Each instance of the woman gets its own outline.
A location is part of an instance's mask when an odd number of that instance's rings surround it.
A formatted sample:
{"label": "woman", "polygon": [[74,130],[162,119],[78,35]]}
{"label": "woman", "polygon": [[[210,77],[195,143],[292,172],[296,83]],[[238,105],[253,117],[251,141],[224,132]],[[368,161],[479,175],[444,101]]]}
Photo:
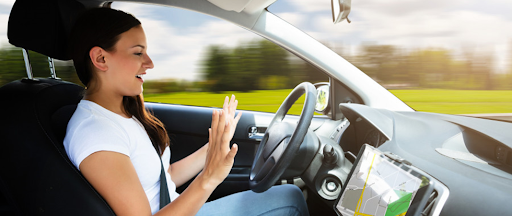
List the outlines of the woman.
{"label": "woman", "polygon": [[[235,143],[230,149],[229,144],[241,115],[234,117],[237,103],[234,96],[225,99],[223,109],[212,113],[212,124],[209,130],[209,142],[188,157],[169,165],[170,157],[169,138],[163,124],[152,115],[145,110],[142,95],[143,76],[147,69],[153,68],[153,63],[146,52],[147,46],[144,31],[137,19],[125,12],[104,8],[97,8],[85,12],[77,21],[71,36],[71,46],[73,59],[78,76],[86,87],[84,98],[79,104],[69,123],[64,143],[69,158],[107,202],[117,215],[247,215],[308,215],[303,196],[298,188],[293,186],[284,186],[274,187],[264,193],[258,194],[248,191],[228,196],[205,204],[211,193],[226,177],[232,167],[238,147]],[[160,208],[160,177],[163,170],[170,196],[171,202]],[[177,194],[175,189],[195,176],[197,176],[181,195]]]}

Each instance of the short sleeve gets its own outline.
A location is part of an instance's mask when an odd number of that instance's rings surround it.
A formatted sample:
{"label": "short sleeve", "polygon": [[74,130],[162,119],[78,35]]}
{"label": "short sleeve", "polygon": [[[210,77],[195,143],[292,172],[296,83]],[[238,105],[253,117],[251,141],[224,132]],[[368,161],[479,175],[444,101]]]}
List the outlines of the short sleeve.
{"label": "short sleeve", "polygon": [[96,116],[91,116],[82,120],[72,118],[68,124],[68,131],[64,143],[68,156],[75,166],[79,169],[79,166],[83,160],[93,153],[100,151],[109,151],[121,153],[130,157],[130,144],[128,136],[124,130],[109,119]]}

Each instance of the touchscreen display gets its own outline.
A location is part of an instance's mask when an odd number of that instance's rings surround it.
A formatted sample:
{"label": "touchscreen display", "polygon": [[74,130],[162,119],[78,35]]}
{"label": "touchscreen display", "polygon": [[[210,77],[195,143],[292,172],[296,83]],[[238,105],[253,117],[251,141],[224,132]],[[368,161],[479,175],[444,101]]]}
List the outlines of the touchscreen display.
{"label": "touchscreen display", "polygon": [[392,160],[377,150],[365,144],[359,155],[355,165],[352,169],[349,179],[345,185],[335,207],[338,213],[344,216],[351,215],[357,216],[358,215],[364,216],[371,215],[379,216],[404,215],[408,211],[412,201],[420,188],[429,184],[429,179],[408,167]]}

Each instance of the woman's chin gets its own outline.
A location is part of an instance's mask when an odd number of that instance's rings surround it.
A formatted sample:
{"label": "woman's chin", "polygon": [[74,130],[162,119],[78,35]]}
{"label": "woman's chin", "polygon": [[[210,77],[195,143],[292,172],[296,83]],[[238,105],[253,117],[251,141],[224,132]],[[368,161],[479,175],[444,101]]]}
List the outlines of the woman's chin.
{"label": "woman's chin", "polygon": [[123,96],[137,96],[142,94],[143,90],[141,87],[140,91],[134,91],[128,92]]}
{"label": "woman's chin", "polygon": [[140,88],[140,90],[133,93],[137,93],[133,96],[135,96],[139,95],[143,93],[143,85],[141,85]]}

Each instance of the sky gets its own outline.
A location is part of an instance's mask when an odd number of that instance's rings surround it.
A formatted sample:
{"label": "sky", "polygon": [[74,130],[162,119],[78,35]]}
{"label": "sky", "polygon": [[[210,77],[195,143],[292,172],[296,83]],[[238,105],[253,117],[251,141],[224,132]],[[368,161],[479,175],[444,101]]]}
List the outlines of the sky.
{"label": "sky", "polygon": [[[349,16],[351,23],[344,22],[334,25],[332,22],[330,4],[330,0],[279,0],[267,9],[302,30],[316,39],[325,43],[345,46],[350,54],[357,54],[360,45],[370,43],[384,45],[394,45],[409,50],[428,48],[442,48],[454,50],[456,55],[469,48],[481,53],[493,54],[494,59],[490,64],[494,65],[497,73],[504,72],[512,63],[512,1],[508,0],[428,0],[352,0],[352,9]],[[156,66],[146,74],[146,79],[171,79],[200,80],[201,61],[206,47],[213,44],[233,47],[243,42],[260,39],[259,36],[224,20],[198,13],[174,8],[126,3],[114,3],[113,7],[131,13],[141,20],[148,42],[148,53]],[[0,46],[9,43],[6,36],[8,16],[14,0],[0,0]]]}

